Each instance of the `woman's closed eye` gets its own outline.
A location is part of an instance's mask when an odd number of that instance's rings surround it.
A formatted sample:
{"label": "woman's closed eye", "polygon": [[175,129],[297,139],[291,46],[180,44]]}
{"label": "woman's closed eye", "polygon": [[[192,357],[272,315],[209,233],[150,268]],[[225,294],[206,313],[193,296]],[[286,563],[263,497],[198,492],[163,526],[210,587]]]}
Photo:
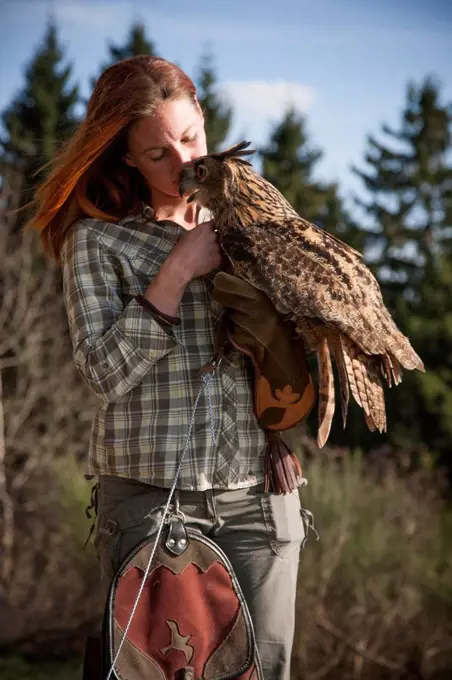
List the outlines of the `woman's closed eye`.
{"label": "woman's closed eye", "polygon": [[157,162],[158,161],[162,160],[165,154],[165,149],[160,150],[162,151],[157,152],[153,151],[152,154],[153,155],[149,155],[150,160]]}
{"label": "woman's closed eye", "polygon": [[[150,160],[157,162],[163,159],[167,152],[167,148],[162,148],[162,149],[149,152],[153,155],[149,155]],[[198,134],[193,134],[195,135],[185,137],[181,139],[181,144],[190,144],[196,142],[198,138]]]}
{"label": "woman's closed eye", "polygon": [[187,144],[192,143],[196,141],[198,137],[199,136],[195,133],[194,135],[185,137],[180,141],[184,144]]}

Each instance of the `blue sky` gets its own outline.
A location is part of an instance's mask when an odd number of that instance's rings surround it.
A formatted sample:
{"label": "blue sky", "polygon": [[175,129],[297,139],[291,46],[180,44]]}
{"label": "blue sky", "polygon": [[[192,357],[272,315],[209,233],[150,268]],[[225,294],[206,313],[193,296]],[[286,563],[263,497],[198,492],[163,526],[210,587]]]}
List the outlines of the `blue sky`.
{"label": "blue sky", "polygon": [[293,103],[307,118],[311,142],[325,151],[316,173],[320,179],[339,182],[344,196],[361,186],[349,169],[352,164],[362,164],[367,133],[378,134],[382,122],[398,126],[408,81],[420,82],[429,73],[440,80],[444,101],[452,101],[452,0],[279,0],[275,2],[260,0],[75,0],[0,0],[0,110],[4,109],[24,82],[24,68],[42,39],[49,12],[53,10],[68,58],[74,65],[74,76],[86,95],[90,76],[97,74],[107,55],[107,41],[123,44],[132,21],[139,19],[144,23],[160,54],[182,66],[191,76],[195,77],[201,54],[209,47],[214,56],[221,88],[234,106],[235,117],[229,140],[250,139],[255,146],[264,144],[273,125],[282,115],[287,103]]}

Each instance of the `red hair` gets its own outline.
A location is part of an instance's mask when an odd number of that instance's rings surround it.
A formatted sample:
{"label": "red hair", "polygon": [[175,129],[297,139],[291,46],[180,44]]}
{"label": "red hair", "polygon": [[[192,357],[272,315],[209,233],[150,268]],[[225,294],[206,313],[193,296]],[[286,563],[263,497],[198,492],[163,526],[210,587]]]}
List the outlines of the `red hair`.
{"label": "red hair", "polygon": [[60,153],[55,156],[50,174],[37,190],[33,204],[33,213],[25,227],[36,229],[40,234],[45,251],[58,262],[62,245],[68,232],[77,219],[84,216],[99,218],[108,221],[117,221],[140,208],[144,200],[149,200],[149,189],[137,169],[128,166],[122,159],[127,149],[127,134],[132,124],[140,118],[151,115],[162,101],[188,96],[196,102],[196,89],[191,79],[177,66],[161,58],[143,55],[123,60],[106,69],[97,82],[88,104],[86,118]]}

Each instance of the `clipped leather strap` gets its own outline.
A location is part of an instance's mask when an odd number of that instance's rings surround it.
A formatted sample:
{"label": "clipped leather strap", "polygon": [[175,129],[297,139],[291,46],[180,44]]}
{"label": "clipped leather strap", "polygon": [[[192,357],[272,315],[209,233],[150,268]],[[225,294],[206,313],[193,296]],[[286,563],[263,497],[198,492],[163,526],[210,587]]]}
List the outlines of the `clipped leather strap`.
{"label": "clipped leather strap", "polygon": [[232,348],[229,338],[228,329],[229,331],[230,322],[228,322],[228,314],[227,310],[224,310],[221,315],[217,323],[214,341],[212,358],[205,364],[201,368],[201,373],[211,372],[216,369],[224,358]]}
{"label": "clipped leather strap", "polygon": [[159,320],[167,324],[172,325],[178,325],[182,322],[179,317],[174,317],[166,314],[162,312],[156,307],[148,300],[142,295],[135,296],[135,298],[140,305],[148,311],[155,317]]}

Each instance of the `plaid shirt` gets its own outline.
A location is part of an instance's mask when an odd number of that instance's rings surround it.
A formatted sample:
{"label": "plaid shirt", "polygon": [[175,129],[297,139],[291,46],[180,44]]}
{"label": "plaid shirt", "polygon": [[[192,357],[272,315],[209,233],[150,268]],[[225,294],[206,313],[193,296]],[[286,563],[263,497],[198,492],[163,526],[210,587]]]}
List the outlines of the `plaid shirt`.
{"label": "plaid shirt", "polygon": [[[92,424],[87,471],[89,475],[114,475],[126,477],[162,487],[170,487],[174,481],[177,465],[185,446],[195,400],[201,385],[200,368],[212,357],[215,327],[221,308],[211,297],[212,275],[193,279],[186,288],[178,312],[181,325],[164,326],[135,299],[147,286],[184,232],[184,228],[171,221],[155,222],[149,209],[141,215],[127,218],[117,223],[109,223],[94,219],[82,219],[74,226],[66,239],[61,255],[65,304],[68,317],[76,366],[90,387],[101,399]],[[209,387],[216,444],[212,439],[208,400],[205,388],[199,400],[191,436],[178,481],[179,489],[195,490],[244,488],[264,481],[263,454],[265,435],[254,416],[252,374],[248,359],[234,351],[213,375]]]}

